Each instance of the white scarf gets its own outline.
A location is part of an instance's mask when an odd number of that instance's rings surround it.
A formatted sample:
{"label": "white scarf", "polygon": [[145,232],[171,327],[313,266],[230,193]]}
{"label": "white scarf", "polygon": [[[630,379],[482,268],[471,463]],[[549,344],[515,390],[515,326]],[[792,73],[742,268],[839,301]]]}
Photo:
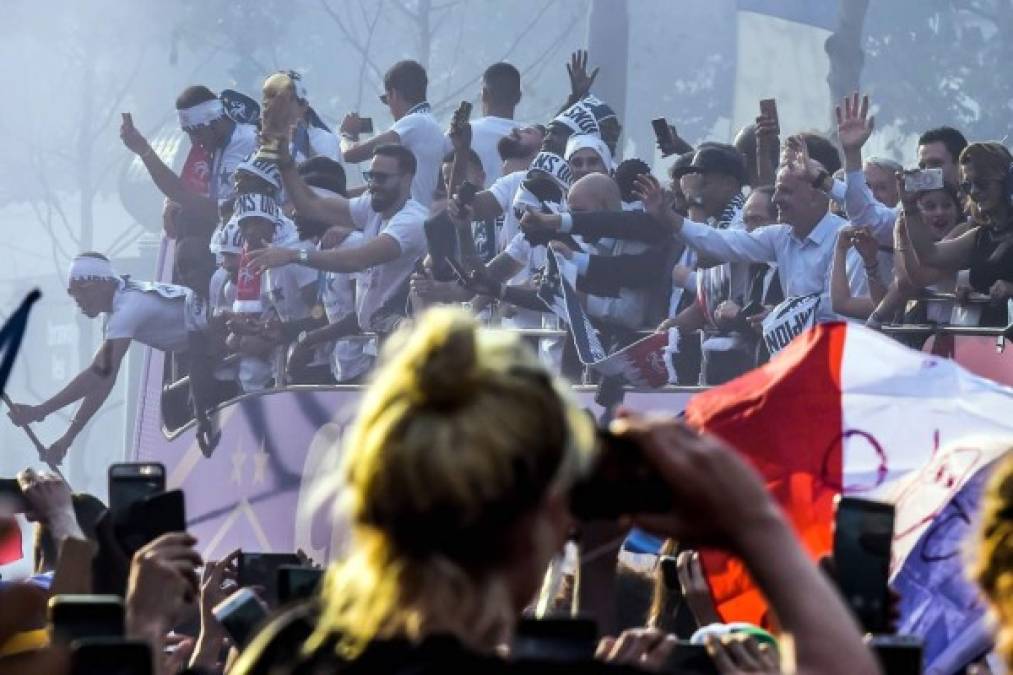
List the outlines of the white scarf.
{"label": "white scarf", "polygon": [[79,255],[72,260],[69,268],[68,277],[70,281],[79,281],[95,279],[116,279],[120,278],[116,274],[110,262],[107,260],[91,256],[83,256]]}
{"label": "white scarf", "polygon": [[190,131],[202,126],[206,125],[226,115],[222,101],[217,99],[208,100],[188,108],[178,111],[179,120],[181,128],[185,131]]}

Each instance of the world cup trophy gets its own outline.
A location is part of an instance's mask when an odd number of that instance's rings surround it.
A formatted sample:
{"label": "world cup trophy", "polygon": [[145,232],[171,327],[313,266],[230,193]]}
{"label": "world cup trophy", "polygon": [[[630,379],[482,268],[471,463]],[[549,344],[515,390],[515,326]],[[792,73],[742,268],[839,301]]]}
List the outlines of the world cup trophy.
{"label": "world cup trophy", "polygon": [[255,159],[271,160],[277,162],[279,158],[279,148],[282,138],[288,138],[292,108],[296,103],[295,83],[287,73],[275,73],[267,78],[262,87],[262,138],[260,147],[256,154]]}

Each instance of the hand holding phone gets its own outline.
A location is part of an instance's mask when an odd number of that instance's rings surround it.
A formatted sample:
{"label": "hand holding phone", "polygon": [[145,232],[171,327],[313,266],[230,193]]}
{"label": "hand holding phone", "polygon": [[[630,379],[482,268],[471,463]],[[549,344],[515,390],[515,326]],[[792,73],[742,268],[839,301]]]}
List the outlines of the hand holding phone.
{"label": "hand holding phone", "polygon": [[295,553],[284,553],[280,554],[270,553],[244,552],[240,551],[237,561],[237,582],[240,587],[247,587],[252,586],[264,588],[263,599],[272,607],[278,604],[279,598],[277,581],[279,568],[284,565],[293,566],[298,566],[302,563]]}
{"label": "hand holding phone", "polygon": [[847,604],[852,610],[865,630],[872,633],[887,632],[890,622],[890,598],[888,584],[891,547],[894,527],[894,507],[889,504],[848,497],[838,497],[833,543],[833,557],[837,572],[837,582]]}
{"label": "hand holding phone", "polygon": [[944,185],[943,172],[941,168],[931,168],[927,169],[921,169],[909,170],[904,172],[904,185],[906,193],[911,193],[929,191],[942,189]]}
{"label": "hand holding phone", "polygon": [[764,99],[759,102],[761,116],[758,121],[758,127],[763,128],[767,132],[773,135],[780,135],[779,117],[777,112],[776,99]]}
{"label": "hand holding phone", "polygon": [[82,638],[121,638],[124,634],[124,605],[122,599],[115,595],[56,595],[50,598],[48,605],[48,618],[55,642],[66,644]]}
{"label": "hand holding phone", "polygon": [[240,588],[230,596],[214,607],[212,611],[215,617],[224,628],[237,646],[241,649],[248,645],[259,627],[268,616],[268,609],[252,590],[248,588]]}
{"label": "hand holding phone", "polygon": [[672,130],[665,117],[657,118],[652,120],[651,124],[656,137],[658,147],[661,152],[663,157],[667,157],[677,153],[676,144]]}
{"label": "hand holding phone", "polygon": [[359,127],[360,133],[367,134],[374,134],[374,127],[372,118],[368,117],[359,117]]}

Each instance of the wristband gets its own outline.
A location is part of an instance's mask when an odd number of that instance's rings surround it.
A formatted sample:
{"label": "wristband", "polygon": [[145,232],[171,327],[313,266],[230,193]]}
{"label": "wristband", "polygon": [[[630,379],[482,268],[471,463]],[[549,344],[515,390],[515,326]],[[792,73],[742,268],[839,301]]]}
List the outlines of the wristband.
{"label": "wristband", "polygon": [[573,223],[573,217],[571,213],[561,213],[560,216],[560,224],[559,231],[563,233],[568,233],[572,231]]}

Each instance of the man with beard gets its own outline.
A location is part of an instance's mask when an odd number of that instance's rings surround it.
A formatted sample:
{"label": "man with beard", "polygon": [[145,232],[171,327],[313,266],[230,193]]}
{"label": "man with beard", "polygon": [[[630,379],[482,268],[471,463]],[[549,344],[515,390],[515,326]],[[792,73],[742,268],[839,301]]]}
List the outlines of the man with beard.
{"label": "man with beard", "polygon": [[294,161],[283,149],[279,164],[285,188],[300,216],[338,227],[362,232],[364,242],[358,246],[316,250],[269,247],[251,254],[252,265],[260,270],[294,263],[329,272],[349,273],[360,272],[356,279],[356,310],[347,321],[347,334],[369,331],[388,333],[405,314],[409,278],[417,262],[426,255],[426,243],[423,225],[428,213],[424,206],[409,197],[416,168],[414,155],[405,146],[390,144],[376,147],[368,172],[364,172],[368,192],[354,199],[316,194],[297,172]]}

